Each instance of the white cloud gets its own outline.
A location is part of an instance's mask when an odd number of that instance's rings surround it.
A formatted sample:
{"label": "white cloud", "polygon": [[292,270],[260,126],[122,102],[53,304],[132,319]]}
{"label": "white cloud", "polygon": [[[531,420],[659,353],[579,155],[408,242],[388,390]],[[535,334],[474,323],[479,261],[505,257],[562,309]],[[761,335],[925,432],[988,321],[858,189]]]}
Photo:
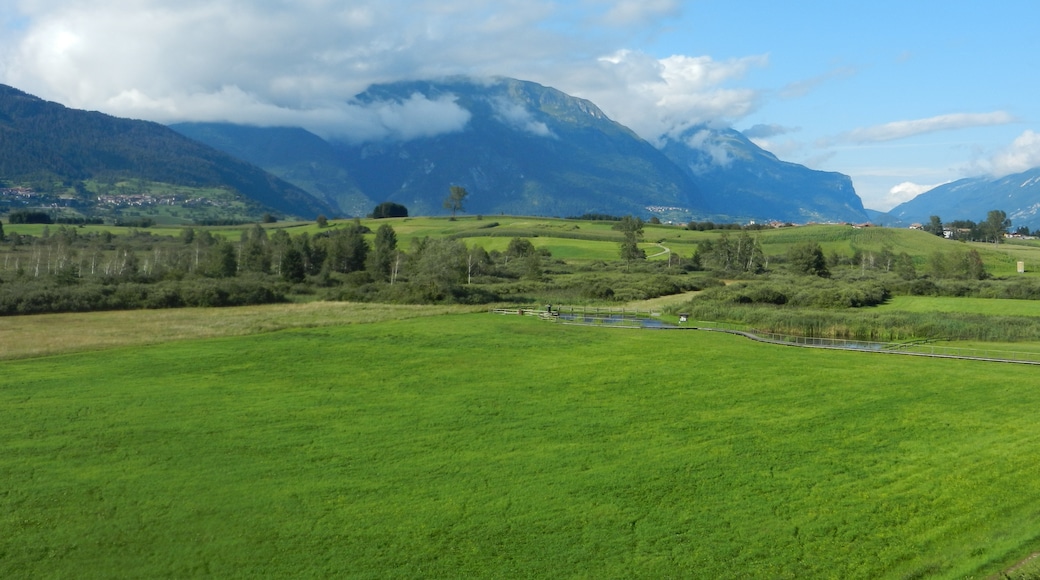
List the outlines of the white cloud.
{"label": "white cloud", "polygon": [[695,57],[676,55],[659,60],[641,52],[622,50],[600,58],[597,67],[585,70],[560,80],[556,86],[596,103],[608,116],[632,129],[646,140],[655,141],[664,136],[676,137],[691,127],[711,122],[726,122],[741,118],[751,112],[758,106],[761,96],[755,90],[726,87],[726,82],[744,77],[750,68],[765,66],[769,60],[764,56],[755,56],[718,62],[707,56]]}
{"label": "white cloud", "polygon": [[142,117],[163,122],[173,122],[182,120],[224,122],[270,126],[299,126],[326,137],[335,137],[351,141],[405,140],[461,131],[470,119],[470,113],[458,105],[453,97],[448,96],[430,100],[418,93],[403,101],[378,101],[370,103],[336,103],[321,107],[298,109],[282,107],[264,101],[235,87],[224,87],[215,93],[178,94],[159,98],[155,98],[136,90],[124,91],[108,101],[109,108],[135,111]]}
{"label": "white cloud", "polygon": [[[620,47],[654,32],[684,8],[679,0],[589,0],[577,3],[548,0],[132,0],[22,0],[3,20],[19,24],[0,33],[0,81],[67,106],[165,122],[208,120],[270,125],[297,124],[325,134],[357,131],[356,139],[373,134],[418,135],[440,126],[454,131],[462,119],[453,103],[411,103],[383,110],[390,122],[350,100],[374,83],[462,74],[480,77],[501,75],[536,81],[591,100],[611,117],[652,141],[706,122],[733,122],[759,107],[759,92],[732,86],[752,69],[769,63],[764,55],[718,61],[706,56],[676,55],[661,59]],[[432,105],[439,116],[433,121],[408,112]],[[403,131],[394,120],[420,122],[417,131]],[[545,132],[536,123],[525,130]]]}
{"label": "white cloud", "polygon": [[[781,140],[777,140],[766,138],[749,138],[750,141],[760,148],[771,153],[780,159],[788,160],[805,151],[805,144],[799,141],[789,139]],[[810,159],[803,159],[800,163],[811,168],[817,169],[830,158],[833,154],[832,152],[824,152],[824,154]]]}
{"label": "white cloud", "polygon": [[499,97],[491,100],[492,107],[496,115],[501,121],[518,130],[542,137],[556,137],[545,123],[535,119],[531,112],[518,102],[511,101],[504,97]]}
{"label": "white cloud", "polygon": [[941,185],[942,184],[924,185],[907,181],[899,184],[891,188],[882,203],[886,208],[891,208],[911,200],[923,193]]}
{"label": "white cloud", "polygon": [[112,114],[166,120],[194,120],[201,107],[211,117],[222,111],[226,118],[240,120],[250,111],[254,123],[269,123],[264,114],[288,115],[291,110],[315,117],[315,111],[334,110],[373,83],[457,74],[506,74],[531,62],[552,61],[583,42],[538,26],[554,16],[554,4],[547,0],[437,0],[307,0],[136,0],[132,3],[103,0],[81,0],[75,3],[53,0],[37,0],[20,5],[26,28],[21,35],[0,35],[0,48],[5,56],[0,81],[72,107],[104,110]]}
{"label": "white cloud", "polygon": [[470,118],[469,112],[457,105],[453,97],[444,97],[430,101],[420,94],[415,94],[403,102],[378,102],[368,106],[354,108],[347,115],[354,119],[370,117],[372,132],[358,131],[351,131],[341,137],[362,137],[356,140],[366,140],[376,138],[392,138],[406,140],[459,131],[463,128]]}
{"label": "white cloud", "polygon": [[707,155],[706,162],[700,165],[692,166],[689,168],[696,173],[702,173],[709,170],[717,168],[724,168],[730,164],[733,160],[729,150],[724,144],[712,138],[713,134],[711,130],[703,129],[693,134],[684,141],[690,148],[702,151]]}
{"label": "white cloud", "polygon": [[787,134],[798,130],[797,128],[791,128],[776,124],[757,124],[742,131],[743,134],[750,139],[767,139],[778,136]]}
{"label": "white cloud", "polygon": [[1040,166],[1040,134],[1031,130],[1027,130],[1014,140],[1012,144],[991,159],[991,173],[997,177],[1018,173]]}
{"label": "white cloud", "polygon": [[1015,118],[1010,114],[1004,111],[996,111],[987,113],[960,113],[943,115],[922,119],[898,121],[870,127],[856,129],[838,136],[837,141],[843,142],[862,143],[881,142],[901,139],[923,134],[974,127],[1004,125],[1014,122]]}

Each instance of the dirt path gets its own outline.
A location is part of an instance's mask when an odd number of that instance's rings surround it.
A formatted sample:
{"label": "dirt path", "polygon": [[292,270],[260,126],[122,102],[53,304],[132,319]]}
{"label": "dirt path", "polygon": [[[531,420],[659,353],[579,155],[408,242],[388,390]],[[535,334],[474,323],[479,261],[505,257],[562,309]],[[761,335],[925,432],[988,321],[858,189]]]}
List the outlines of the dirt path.
{"label": "dirt path", "polygon": [[987,577],[987,580],[995,580],[1009,578],[1015,578],[1014,574],[1023,568],[1030,564],[1040,556],[1040,552],[1034,552],[1026,558],[1012,566],[996,574],[991,575]]}
{"label": "dirt path", "polygon": [[654,244],[662,250],[655,254],[647,256],[647,259],[655,258],[659,256],[671,254],[671,249],[659,243]]}

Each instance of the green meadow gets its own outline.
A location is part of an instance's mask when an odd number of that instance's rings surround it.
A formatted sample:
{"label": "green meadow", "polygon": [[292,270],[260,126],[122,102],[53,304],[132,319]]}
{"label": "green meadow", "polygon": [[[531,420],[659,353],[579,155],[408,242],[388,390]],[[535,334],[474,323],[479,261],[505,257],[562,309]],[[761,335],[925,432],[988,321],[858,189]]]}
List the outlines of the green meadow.
{"label": "green meadow", "polygon": [[[981,578],[998,573],[1040,548],[1040,435],[1035,426],[1040,397],[1033,367],[772,346],[717,333],[571,327],[525,318],[473,313],[368,322],[284,329],[243,336],[192,339],[0,362],[0,577],[140,577],[569,578]],[[229,311],[213,309],[214,323]]]}
{"label": "green meadow", "polygon": [[976,314],[992,316],[1017,316],[1040,317],[1040,302],[1031,300],[994,299],[988,298],[916,296],[896,296],[889,299],[883,304],[875,308],[879,311],[898,311],[920,313],[959,313]]}

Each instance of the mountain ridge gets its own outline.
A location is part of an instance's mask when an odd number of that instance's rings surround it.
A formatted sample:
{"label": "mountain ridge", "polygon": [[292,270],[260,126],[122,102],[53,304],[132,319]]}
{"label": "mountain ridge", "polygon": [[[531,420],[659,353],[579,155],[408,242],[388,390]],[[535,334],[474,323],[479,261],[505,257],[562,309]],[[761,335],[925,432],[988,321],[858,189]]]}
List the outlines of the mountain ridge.
{"label": "mountain ridge", "polygon": [[[659,149],[625,126],[612,120],[594,103],[536,83],[505,78],[478,81],[467,77],[453,77],[441,80],[410,81],[372,86],[354,99],[359,106],[402,105],[418,97],[434,103],[449,100],[466,114],[466,122],[455,130],[407,139],[383,139],[357,143],[329,137],[324,157],[342,160],[326,166],[324,173],[340,172],[340,187],[350,191],[355,205],[345,212],[356,215],[383,201],[401,202],[417,214],[438,214],[449,185],[461,185],[471,192],[466,209],[472,213],[503,213],[568,216],[588,213],[627,214],[675,219],[719,219],[805,221],[867,221],[867,215],[847,176],[813,170],[777,159],[736,131],[697,128],[728,143],[731,157],[752,159],[733,163],[738,172],[712,166],[704,152],[679,140]],[[302,187],[308,184],[293,176],[312,161],[298,154],[283,168],[249,152],[245,144],[227,144],[235,125],[207,123],[188,123],[171,126],[187,135],[237,154]],[[308,190],[331,198],[328,191]]]}
{"label": "mountain ridge", "polygon": [[159,123],[115,117],[99,112],[77,110],[44,100],[9,86],[0,85],[0,179],[10,182],[31,181],[68,183],[70,187],[93,178],[128,178],[193,187],[226,187],[268,209],[309,217],[333,210],[328,204],[315,198],[302,189],[283,181],[255,166],[235,158],[220,150],[190,139]]}
{"label": "mountain ridge", "polygon": [[969,177],[938,186],[918,196],[891,209],[887,214],[904,223],[927,223],[932,215],[938,215],[944,221],[962,220],[983,221],[991,210],[1003,210],[1011,220],[1013,227],[1024,226],[1034,229],[1040,229],[1040,167],[1000,177],[984,176]]}

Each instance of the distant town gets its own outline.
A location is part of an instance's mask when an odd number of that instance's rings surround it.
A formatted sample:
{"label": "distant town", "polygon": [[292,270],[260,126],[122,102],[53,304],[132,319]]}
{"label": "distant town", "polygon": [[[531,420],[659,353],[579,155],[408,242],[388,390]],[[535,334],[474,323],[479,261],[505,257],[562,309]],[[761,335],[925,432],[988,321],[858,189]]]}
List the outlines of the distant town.
{"label": "distant town", "polygon": [[93,202],[46,193],[37,192],[27,187],[0,188],[0,204],[10,206],[20,205],[38,207],[42,209],[52,209],[97,206],[114,209],[162,206],[199,207],[207,206],[222,207],[229,205],[226,201],[213,200],[205,197],[191,197],[175,195],[158,195],[142,193],[115,195],[109,194],[96,196]]}

